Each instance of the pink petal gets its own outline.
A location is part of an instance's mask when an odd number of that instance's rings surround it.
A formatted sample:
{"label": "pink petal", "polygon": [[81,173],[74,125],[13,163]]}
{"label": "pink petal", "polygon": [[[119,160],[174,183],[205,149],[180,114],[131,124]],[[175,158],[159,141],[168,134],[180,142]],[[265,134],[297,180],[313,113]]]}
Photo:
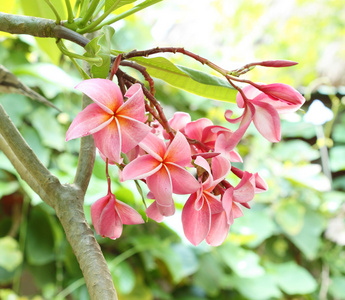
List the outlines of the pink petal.
{"label": "pink petal", "polygon": [[245,110],[241,120],[240,127],[232,134],[228,143],[227,149],[234,149],[239,142],[242,138],[249,126],[254,116],[255,112],[255,108],[251,103],[247,103],[247,105],[245,108]]}
{"label": "pink petal", "polygon": [[241,209],[234,203],[233,202],[232,210],[232,214],[234,219],[237,218],[242,217],[243,215],[243,213]]}
{"label": "pink petal", "polygon": [[124,116],[132,118],[142,122],[146,122],[145,109],[145,102],[143,93],[142,88],[140,84],[133,84],[128,90],[125,95],[125,96],[130,98],[122,105],[122,106],[117,109],[116,114],[118,116]]}
{"label": "pink petal", "polygon": [[255,176],[249,172],[245,172],[240,182],[236,187],[233,192],[233,201],[235,201],[241,203],[247,202],[253,199],[255,195]]}
{"label": "pink petal", "polygon": [[103,210],[110,200],[110,196],[109,194],[99,199],[91,205],[91,215],[92,223],[94,227],[97,234],[99,234],[100,230],[100,221],[101,215]]}
{"label": "pink petal", "polygon": [[131,150],[139,144],[151,130],[151,128],[147,125],[141,122],[131,118],[116,116],[118,117],[116,117],[120,126],[122,142],[122,149],[121,147],[122,152],[126,153]]}
{"label": "pink petal", "polygon": [[202,118],[195,121],[188,123],[185,128],[185,132],[188,137],[192,139],[195,139],[201,141],[202,139],[202,134],[203,130],[205,127],[213,125],[212,121],[206,118]]}
{"label": "pink petal", "polygon": [[262,136],[271,142],[279,142],[281,137],[280,123],[280,119],[278,113],[274,107],[267,103],[255,101],[256,102],[252,101],[255,106],[255,114],[253,119],[255,126]]}
{"label": "pink petal", "polygon": [[93,134],[96,146],[105,157],[109,158],[109,160],[117,163],[121,163],[121,137],[117,121],[115,118],[110,124],[101,130]]}
{"label": "pink petal", "polygon": [[127,165],[125,167],[122,172],[122,179],[123,181],[130,180],[142,179],[152,175],[153,174],[159,171],[162,166],[162,164],[150,155],[147,154],[139,157],[134,160]]}
{"label": "pink petal", "polygon": [[173,130],[184,132],[184,129],[186,125],[190,122],[191,122],[191,117],[188,113],[182,112],[175,112],[173,116],[168,122],[171,128],[175,129]]}
{"label": "pink petal", "polygon": [[214,195],[207,191],[204,191],[203,194],[205,199],[208,203],[210,207],[211,214],[215,214],[220,212],[224,210],[221,201]]}
{"label": "pink petal", "polygon": [[273,83],[275,84],[262,85],[257,89],[259,89],[266,94],[272,97],[282,100],[291,105],[297,105],[300,107],[305,101],[304,97],[296,90],[292,87],[286,84],[278,83]]}
{"label": "pink petal", "polygon": [[224,157],[220,155],[213,158],[212,159],[211,165],[213,178],[213,184],[214,186],[223,180],[229,174],[231,167],[231,165],[229,161]]}
{"label": "pink petal", "polygon": [[88,105],[85,109],[78,113],[78,114],[71,124],[66,134],[66,141],[77,138],[89,135],[94,133],[104,128],[113,120],[113,116],[109,114],[104,112],[104,110],[100,108],[97,104],[93,103],[93,104]]}
{"label": "pink petal", "polygon": [[166,163],[166,167],[168,168],[172,182],[173,192],[177,194],[190,194],[194,192],[200,188],[200,184],[187,170],[180,166],[172,163]]}
{"label": "pink petal", "polygon": [[146,209],[145,213],[146,211],[147,216],[153,220],[154,220],[159,223],[163,221],[164,220],[164,216],[159,212],[156,201],[155,201]]}
{"label": "pink petal", "polygon": [[159,205],[156,201],[156,205],[159,212],[162,216],[171,216],[175,214],[175,204],[176,203],[172,202],[171,205],[167,206],[163,206]]}
{"label": "pink petal", "polygon": [[157,160],[162,161],[166,151],[166,147],[164,141],[159,138],[155,135],[150,132],[146,136],[140,143],[139,146],[145,151],[149,154],[156,158]]}
{"label": "pink petal", "polygon": [[214,185],[213,184],[213,178],[209,164],[206,160],[206,159],[201,156],[199,156],[195,159],[194,164],[201,167],[208,173],[208,177],[202,184],[204,190],[213,189]]}
{"label": "pink petal", "polygon": [[99,227],[100,230],[99,233],[102,237],[108,237],[112,239],[115,239],[121,236],[123,227],[122,222],[115,208],[115,197],[112,193],[110,199],[110,200],[103,210],[100,218]]}
{"label": "pink petal", "polygon": [[177,164],[181,166],[185,166],[189,164],[191,161],[191,152],[190,147],[186,139],[182,133],[178,132],[177,132],[174,138],[170,144],[164,156],[164,161],[169,162],[171,162]]}
{"label": "pink petal", "polygon": [[257,173],[253,174],[255,175],[255,193],[259,193],[264,192],[268,190],[268,186],[264,179],[260,177],[261,176]]}
{"label": "pink petal", "polygon": [[184,233],[186,237],[192,244],[196,246],[204,240],[208,234],[210,230],[211,220],[211,215],[209,206],[207,201],[204,201],[204,205],[202,206],[200,210],[195,210],[194,206],[195,198],[194,193],[186,202],[182,211],[182,221]]}
{"label": "pink petal", "polygon": [[233,193],[234,189],[231,187],[224,192],[224,193],[222,197],[222,204],[227,217],[227,220],[228,224],[232,224],[233,222],[233,217],[231,213],[232,209],[233,201]]}
{"label": "pink petal", "polygon": [[131,225],[134,224],[140,224],[144,223],[144,221],[139,213],[134,209],[128,205],[122,202],[123,201],[116,200],[115,205],[117,211],[120,217],[123,224]]}
{"label": "pink petal", "polygon": [[173,203],[172,194],[172,184],[171,180],[170,175],[164,164],[163,166],[165,167],[160,168],[157,172],[153,174],[146,179],[147,185],[151,192],[153,193],[158,205],[165,206],[169,206]]}
{"label": "pink petal", "polygon": [[85,80],[78,84],[75,88],[81,91],[89,97],[107,113],[112,114],[119,107],[123,104],[123,97],[121,92],[118,86],[113,82],[109,80],[105,79],[93,78],[95,79],[91,79]]}
{"label": "pink petal", "polygon": [[206,238],[206,241],[209,245],[214,246],[218,246],[222,244],[225,240],[229,232],[230,226],[227,221],[226,215],[224,211],[221,211],[223,212],[217,214],[213,214],[211,217],[211,227],[209,232]]}

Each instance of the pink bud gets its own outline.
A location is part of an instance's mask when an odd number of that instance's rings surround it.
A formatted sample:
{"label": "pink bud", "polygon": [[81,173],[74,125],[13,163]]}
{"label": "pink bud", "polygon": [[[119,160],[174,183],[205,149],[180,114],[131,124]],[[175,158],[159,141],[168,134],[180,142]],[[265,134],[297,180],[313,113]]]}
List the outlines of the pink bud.
{"label": "pink bud", "polygon": [[257,65],[267,67],[288,67],[293,66],[299,63],[296,62],[287,60],[266,60],[268,61],[263,61],[255,63],[250,64],[253,65]]}
{"label": "pink bud", "polygon": [[304,97],[296,90],[292,87],[286,84],[278,83],[272,83],[274,84],[262,85],[255,85],[255,87],[267,95],[275,99],[281,100],[291,105],[297,105],[301,106],[305,101]]}

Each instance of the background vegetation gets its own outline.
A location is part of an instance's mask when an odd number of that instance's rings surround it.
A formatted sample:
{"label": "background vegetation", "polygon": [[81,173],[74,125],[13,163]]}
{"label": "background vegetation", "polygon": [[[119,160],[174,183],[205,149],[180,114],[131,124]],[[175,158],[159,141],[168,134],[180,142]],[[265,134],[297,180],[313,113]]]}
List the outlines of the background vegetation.
{"label": "background vegetation", "polygon": [[[248,75],[251,79],[268,82],[283,82],[293,85],[305,94],[308,101],[303,109],[307,111],[313,99],[318,98],[335,113],[333,119],[323,125],[323,115],[314,115],[314,123],[304,122],[302,112],[283,117],[283,142],[271,145],[253,130],[248,133],[238,149],[248,170],[260,173],[266,180],[271,190],[254,198],[251,210],[244,210],[244,216],[236,221],[226,242],[221,246],[213,248],[203,244],[195,248],[183,238],[179,213],[159,225],[150,219],[145,225],[125,226],[122,237],[115,241],[98,237],[121,300],[177,299],[181,300],[228,299],[345,299],[345,138],[344,89],[345,73],[344,10],[342,1],[309,0],[283,1],[187,1],[171,1],[167,0],[118,24],[113,42],[117,49],[125,50],[150,48],[159,45],[183,46],[227,68],[252,61],[278,58],[299,61],[299,65],[290,69],[278,70],[256,69]],[[88,299],[88,295],[76,260],[52,209],[40,200],[20,178],[5,156],[0,151],[0,299]],[[61,109],[62,113],[34,102],[24,96],[11,94],[0,94],[0,102],[22,134],[44,164],[64,182],[71,182],[77,161],[79,141],[64,142],[64,135],[71,121],[80,110],[80,94],[73,88],[81,79],[71,63],[62,56],[52,40],[18,36],[2,35],[0,46],[0,62],[29,86],[42,94]],[[212,101],[180,91],[166,85],[157,84],[157,95],[171,117],[175,109],[189,112],[193,119],[205,116],[224,126],[223,113],[230,104]],[[85,210],[90,222],[90,204],[104,195],[106,188],[103,160],[97,157],[90,186],[86,195]],[[54,17],[44,1],[23,1],[2,2],[0,10],[4,12]],[[143,214],[144,208],[134,185],[115,182],[114,192],[118,199],[126,201]],[[177,203],[183,203],[184,198],[175,198]]]}

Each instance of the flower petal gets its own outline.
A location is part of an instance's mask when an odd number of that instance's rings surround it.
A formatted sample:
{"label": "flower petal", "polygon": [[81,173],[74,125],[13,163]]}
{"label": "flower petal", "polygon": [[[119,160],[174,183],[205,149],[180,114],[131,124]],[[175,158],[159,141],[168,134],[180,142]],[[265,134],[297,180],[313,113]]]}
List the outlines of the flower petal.
{"label": "flower petal", "polygon": [[99,199],[91,205],[91,215],[92,223],[94,227],[97,234],[100,234],[100,220],[102,213],[103,210],[110,200],[110,196],[109,194]]}
{"label": "flower petal", "polygon": [[185,132],[188,137],[192,139],[196,139],[197,140],[202,141],[202,137],[203,129],[208,126],[212,126],[213,125],[212,121],[206,118],[202,118],[195,121],[188,123],[185,128]]}
{"label": "flower petal", "polygon": [[121,92],[118,86],[113,82],[109,80],[105,79],[94,78],[92,79],[85,80],[78,84],[75,88],[81,91],[89,97],[107,113],[112,114],[123,104],[123,97]]}
{"label": "flower petal", "polygon": [[279,114],[273,106],[267,103],[255,101],[253,101],[255,108],[255,113],[253,119],[255,126],[262,136],[271,142],[279,142],[281,137],[281,130]]}
{"label": "flower petal", "polygon": [[155,200],[145,211],[147,215],[150,219],[154,220],[159,223],[163,221],[164,220],[164,216],[160,213],[158,207],[157,208],[157,203]]}
{"label": "flower petal", "polygon": [[189,164],[191,161],[191,152],[190,147],[185,137],[182,133],[178,132],[177,132],[174,138],[168,147],[168,148],[164,156],[164,160],[167,162],[171,162],[177,164],[181,166],[185,166]]}
{"label": "flower petal", "polygon": [[78,113],[78,114],[71,124],[66,134],[66,141],[77,138],[89,135],[94,133],[104,128],[113,120],[113,116],[107,113],[96,104],[94,103],[89,105],[85,109]]}
{"label": "flower petal", "polygon": [[101,130],[93,134],[94,139],[96,147],[100,150],[101,153],[111,161],[118,163],[122,162],[121,161],[121,137],[119,129],[117,120],[115,118],[110,124]]}
{"label": "flower petal", "polygon": [[213,186],[217,185],[220,182],[229,174],[231,167],[229,160],[224,157],[220,155],[213,158],[212,159],[211,165],[213,178]]}
{"label": "flower petal", "polygon": [[117,116],[116,119],[117,119],[120,126],[122,142],[121,149],[122,152],[126,153],[131,150],[139,144],[151,130],[151,128],[147,125],[141,122],[131,118]]}
{"label": "flower petal", "polygon": [[142,179],[147,177],[150,176],[158,171],[162,166],[162,164],[150,155],[146,154],[137,158],[131,162],[127,165],[125,167],[121,173],[122,177],[122,181],[131,180]]}
{"label": "flower petal", "polygon": [[140,84],[133,84],[127,91],[125,95],[125,96],[130,98],[122,105],[122,106],[117,109],[116,114],[118,116],[124,116],[132,118],[142,122],[145,122],[146,118],[145,113],[145,102],[143,93],[142,88]]}
{"label": "flower petal", "polygon": [[200,183],[195,179],[193,175],[188,172],[187,170],[180,166],[173,163],[166,163],[166,167],[168,168],[170,175],[172,183],[173,192],[177,194],[190,194],[196,191],[200,188]]}
{"label": "flower petal", "polygon": [[233,192],[233,201],[235,201],[241,203],[245,203],[253,199],[255,195],[255,175],[252,174],[248,172],[244,172],[244,174],[240,182],[236,187]]}
{"label": "flower petal", "polygon": [[103,237],[108,237],[112,239],[115,239],[121,236],[123,227],[122,222],[115,208],[115,196],[111,194],[110,200],[103,210],[102,213],[100,220],[99,226],[100,230],[99,234]]}
{"label": "flower petal", "polygon": [[163,158],[166,151],[166,146],[163,140],[162,140],[155,135],[150,132],[146,136],[139,144],[139,146],[149,154],[156,158],[158,160],[163,162]]}
{"label": "flower petal", "polygon": [[169,206],[173,203],[172,194],[172,184],[170,175],[167,169],[163,164],[164,167],[160,168],[157,172],[153,174],[146,179],[147,185],[150,190],[154,195],[155,198],[157,202],[160,206]]}
{"label": "flower petal", "polygon": [[122,202],[123,201],[116,200],[115,205],[116,208],[123,224],[131,225],[134,224],[140,224],[144,223],[144,221],[139,213],[134,209],[128,205]]}
{"label": "flower petal", "polygon": [[227,149],[231,150],[234,149],[239,142],[242,138],[249,126],[254,116],[255,112],[255,107],[251,103],[247,103],[247,105],[245,108],[244,114],[241,116],[241,120],[240,127],[235,131],[233,133],[230,137],[230,139],[228,143]]}
{"label": "flower petal", "polygon": [[204,205],[198,210],[195,209],[195,193],[189,197],[189,198],[185,204],[182,213],[182,221],[184,233],[186,237],[192,244],[196,246],[204,240],[208,234],[210,230],[211,220],[211,214],[209,205],[207,201],[204,201]]}
{"label": "flower petal", "polygon": [[229,232],[230,226],[227,221],[226,215],[224,211],[220,213],[216,214],[212,214],[211,219],[211,227],[209,232],[206,238],[206,241],[209,245],[214,246],[218,246],[222,244],[225,240]]}

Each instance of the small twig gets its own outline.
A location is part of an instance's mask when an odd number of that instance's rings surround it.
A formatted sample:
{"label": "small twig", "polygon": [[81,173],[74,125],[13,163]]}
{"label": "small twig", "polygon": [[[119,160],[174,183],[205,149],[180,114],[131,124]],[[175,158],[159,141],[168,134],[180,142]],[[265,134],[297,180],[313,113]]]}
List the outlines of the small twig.
{"label": "small twig", "polygon": [[154,82],[152,78],[146,70],[146,68],[134,62],[128,61],[121,61],[120,65],[121,64],[123,66],[127,66],[137,70],[138,71],[144,76],[144,78],[148,83],[150,88],[150,92],[153,96],[155,95],[155,91]]}

